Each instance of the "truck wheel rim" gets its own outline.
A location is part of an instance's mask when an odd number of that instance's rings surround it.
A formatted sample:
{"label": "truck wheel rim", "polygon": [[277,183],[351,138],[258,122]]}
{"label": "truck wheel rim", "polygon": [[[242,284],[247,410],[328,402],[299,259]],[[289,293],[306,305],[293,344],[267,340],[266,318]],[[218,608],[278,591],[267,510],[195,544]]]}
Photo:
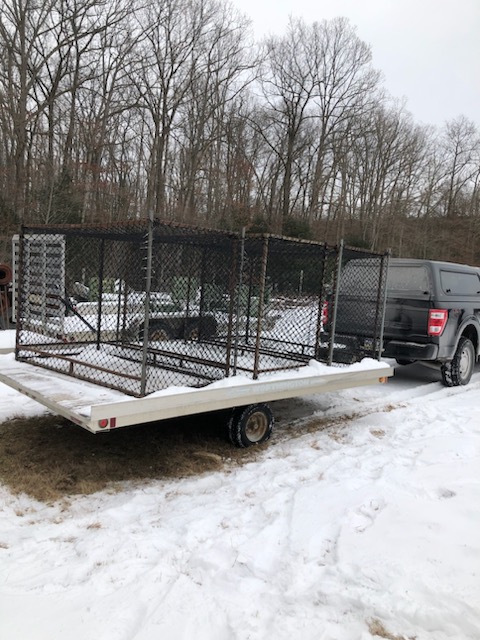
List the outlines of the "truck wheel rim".
{"label": "truck wheel rim", "polygon": [[461,378],[465,378],[468,374],[470,370],[472,361],[471,354],[470,350],[468,348],[464,348],[461,353],[460,357],[459,366],[459,371]]}
{"label": "truck wheel rim", "polygon": [[250,416],[246,424],[245,433],[249,441],[254,443],[260,441],[265,435],[268,429],[268,418],[264,413],[260,412],[256,412]]}

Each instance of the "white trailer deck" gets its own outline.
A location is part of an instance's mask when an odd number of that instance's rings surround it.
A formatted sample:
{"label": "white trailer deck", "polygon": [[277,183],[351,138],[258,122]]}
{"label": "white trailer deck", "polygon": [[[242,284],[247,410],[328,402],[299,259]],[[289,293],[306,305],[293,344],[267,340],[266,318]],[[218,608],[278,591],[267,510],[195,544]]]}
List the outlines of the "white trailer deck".
{"label": "white trailer deck", "polygon": [[385,363],[369,359],[350,366],[331,367],[312,361],[309,365],[294,371],[262,376],[259,380],[251,380],[243,376],[227,378],[202,388],[171,387],[142,398],[137,398],[92,383],[79,380],[15,360],[13,354],[0,356],[0,381],[42,404],[53,412],[94,433],[107,431],[117,428],[176,417],[185,416],[297,397],[386,382],[387,378],[393,375],[393,369]]}

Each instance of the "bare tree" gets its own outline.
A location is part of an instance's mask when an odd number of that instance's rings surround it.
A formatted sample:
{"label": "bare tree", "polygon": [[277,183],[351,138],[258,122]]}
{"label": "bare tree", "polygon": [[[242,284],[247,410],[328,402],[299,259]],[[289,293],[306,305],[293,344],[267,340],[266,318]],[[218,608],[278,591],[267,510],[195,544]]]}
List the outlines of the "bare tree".
{"label": "bare tree", "polygon": [[330,22],[313,23],[309,40],[309,58],[315,71],[315,95],[316,119],[318,130],[318,143],[316,153],[315,166],[311,189],[309,214],[311,219],[318,217],[321,211],[326,181],[324,175],[329,145],[329,138],[335,136],[338,144],[339,133],[349,131],[348,122],[371,112],[378,103],[379,96],[377,92],[380,74],[372,68],[370,47],[357,36],[355,28],[344,18],[337,18]]}
{"label": "bare tree", "polygon": [[286,34],[282,37],[274,36],[267,39],[264,44],[264,62],[261,68],[261,86],[266,105],[265,113],[268,125],[264,130],[264,122],[259,130],[282,166],[282,192],[280,230],[284,222],[292,213],[291,203],[292,197],[292,175],[295,160],[301,151],[299,144],[300,133],[308,118],[315,85],[315,80],[308,49],[309,29],[303,21],[298,19],[291,19],[288,25]]}
{"label": "bare tree", "polygon": [[226,5],[217,4],[209,23],[205,24],[204,33],[198,42],[196,72],[190,83],[186,98],[180,109],[179,138],[180,156],[182,160],[181,175],[181,188],[178,201],[179,216],[200,216],[204,218],[218,218],[226,195],[225,168],[227,129],[232,120],[241,119],[242,97],[251,81],[255,62],[247,39],[248,23],[242,16]]}
{"label": "bare tree", "polygon": [[[54,193],[66,185],[65,172],[72,163],[71,153],[73,136],[79,116],[78,94],[88,81],[99,80],[98,60],[112,54],[112,40],[120,41],[121,25],[132,8],[124,5],[123,0],[115,0],[107,6],[100,0],[78,0],[72,3],[65,0],[50,0],[41,4],[30,0],[6,0],[0,19],[0,45],[7,55],[0,63],[0,75],[9,91],[1,97],[3,117],[10,122],[11,140],[10,147],[13,158],[15,190],[12,199],[20,220],[24,220],[27,204],[30,217],[36,215],[47,221],[52,217]],[[34,195],[38,200],[37,206],[33,199]]]}
{"label": "bare tree", "polygon": [[125,155],[128,143],[133,137],[133,132],[129,134],[129,127],[134,117],[133,108],[136,104],[138,98],[131,85],[131,76],[135,67],[135,54],[140,38],[138,31],[132,29],[126,20],[120,19],[115,26],[98,34],[98,54],[94,62],[90,63],[91,77],[82,87],[77,96],[78,130],[82,140],[81,167],[79,174],[84,190],[84,218],[87,211],[92,219],[107,219],[113,215],[109,203],[116,188],[116,181],[125,179],[125,169],[129,157]]}
{"label": "bare tree", "polygon": [[39,113],[34,100],[38,84],[38,75],[44,64],[44,57],[39,49],[39,42],[51,32],[50,17],[55,5],[55,0],[49,0],[43,3],[37,3],[32,0],[5,0],[0,15],[0,36],[1,46],[0,81],[4,89],[2,93],[2,106],[3,118],[9,122],[4,130],[10,133],[7,162],[11,163],[13,192],[11,195],[14,208],[20,221],[24,220],[28,186],[27,173],[28,148],[32,141],[33,130]]}
{"label": "bare tree", "polygon": [[478,131],[474,123],[463,116],[448,122],[446,125],[442,142],[448,173],[445,184],[446,193],[445,202],[445,216],[454,217],[459,213],[460,197],[463,190],[471,184],[478,172],[478,152],[480,145],[480,139]]}
{"label": "bare tree", "polygon": [[203,34],[205,26],[213,18],[214,6],[207,0],[196,2],[192,0],[166,0],[160,3],[152,2],[141,15],[146,37],[143,49],[143,65],[136,82],[146,119],[146,126],[150,128],[151,122],[151,139],[148,172],[148,187],[146,207],[156,214],[164,214],[166,195],[166,186],[169,146],[174,130],[179,109],[185,100],[198,66],[198,43]]}

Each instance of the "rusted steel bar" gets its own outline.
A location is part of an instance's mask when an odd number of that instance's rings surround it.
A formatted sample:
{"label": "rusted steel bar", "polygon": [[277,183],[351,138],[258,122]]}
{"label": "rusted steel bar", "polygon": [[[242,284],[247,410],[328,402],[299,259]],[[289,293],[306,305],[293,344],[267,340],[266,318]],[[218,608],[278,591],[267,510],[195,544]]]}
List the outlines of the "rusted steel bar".
{"label": "rusted steel bar", "polygon": [[259,291],[257,326],[256,340],[254,361],[253,376],[254,380],[258,378],[259,368],[260,354],[261,334],[265,292],[266,286],[266,278],[268,257],[269,241],[268,235],[264,237],[261,263],[261,267]]}

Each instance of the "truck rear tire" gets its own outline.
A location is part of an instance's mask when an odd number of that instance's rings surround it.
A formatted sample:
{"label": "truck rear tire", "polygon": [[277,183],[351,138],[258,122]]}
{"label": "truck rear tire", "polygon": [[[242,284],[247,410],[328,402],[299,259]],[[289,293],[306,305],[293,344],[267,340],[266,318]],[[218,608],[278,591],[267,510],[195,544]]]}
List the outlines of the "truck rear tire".
{"label": "truck rear tire", "polygon": [[271,435],[274,423],[274,417],[268,405],[262,403],[236,408],[232,412],[227,426],[229,439],[231,443],[240,448],[244,448],[262,443],[269,439]]}
{"label": "truck rear tire", "polygon": [[154,325],[149,328],[148,336],[150,341],[167,341],[172,339],[173,335],[172,328],[165,322],[152,324]]}
{"label": "truck rear tire", "polygon": [[442,379],[444,386],[451,387],[465,385],[470,381],[473,373],[476,358],[474,345],[470,339],[463,337],[459,341],[457,349],[453,358],[450,362],[444,363],[441,368]]}
{"label": "truck rear tire", "polygon": [[192,320],[187,324],[185,334],[186,332],[186,339],[192,341],[207,340],[215,337],[217,330],[217,324],[214,318],[208,316],[203,317],[199,317]]}

